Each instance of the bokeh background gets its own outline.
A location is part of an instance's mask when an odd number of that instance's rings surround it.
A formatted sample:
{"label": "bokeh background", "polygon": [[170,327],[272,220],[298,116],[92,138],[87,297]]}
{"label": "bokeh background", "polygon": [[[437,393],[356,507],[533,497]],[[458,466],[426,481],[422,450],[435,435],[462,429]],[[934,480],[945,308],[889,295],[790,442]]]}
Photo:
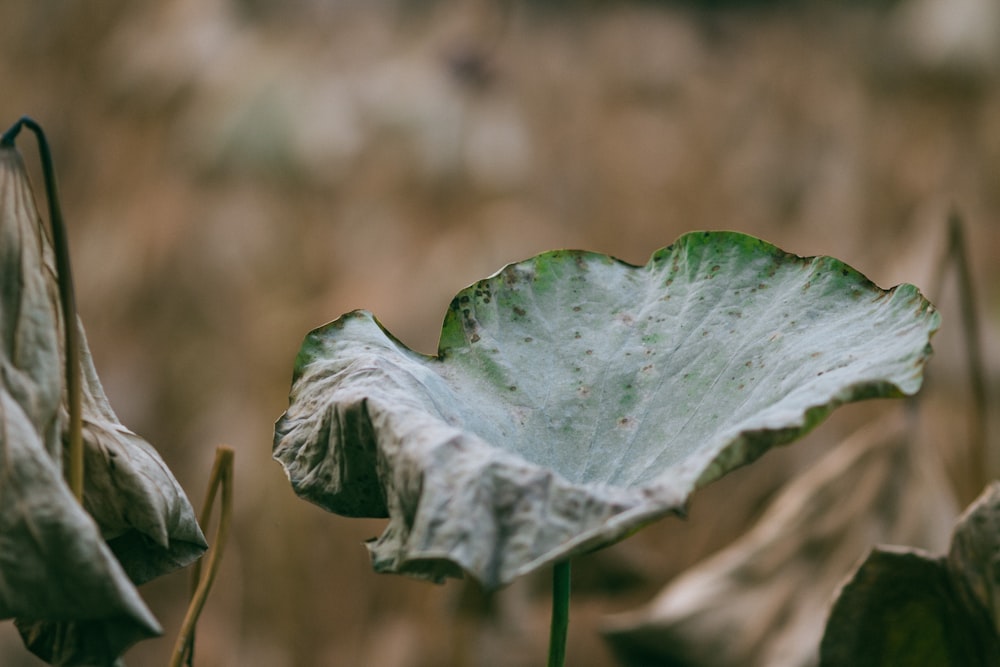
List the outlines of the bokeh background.
{"label": "bokeh background", "polygon": [[[286,406],[293,358],[306,331],[355,308],[367,308],[411,348],[431,353],[452,294],[503,265],[560,246],[600,251],[637,264],[687,230],[732,229],[758,235],[798,255],[831,254],[850,263],[883,286],[912,281],[928,290],[944,246],[944,220],[954,207],[965,217],[992,386],[1000,305],[1000,6],[994,0],[589,2],[528,0],[164,0],[160,2],[8,0],[0,4],[0,125],[28,113],[45,126],[53,146],[70,236],[79,305],[100,376],[120,419],[155,445],[198,507],[217,443],[236,448],[235,529],[199,631],[198,665],[234,667],[539,665],[547,642],[549,593],[546,575],[531,576],[488,598],[463,581],[440,586],[372,573],[362,541],[381,533],[383,521],[336,518],[296,498],[270,452],[273,423]],[[886,405],[845,407],[800,444],[776,452],[695,495],[688,520],[665,519],[615,547],[581,559],[577,569],[568,664],[593,667],[616,664],[598,632],[605,616],[648,601],[663,584],[746,529],[781,483]],[[934,296],[945,315],[924,406],[962,505],[978,493],[963,475],[968,387],[953,284]],[[141,589],[167,636],[140,644],[126,656],[130,665],[165,664],[186,603],[186,573],[177,573]],[[7,621],[0,625],[0,665],[35,666]]]}

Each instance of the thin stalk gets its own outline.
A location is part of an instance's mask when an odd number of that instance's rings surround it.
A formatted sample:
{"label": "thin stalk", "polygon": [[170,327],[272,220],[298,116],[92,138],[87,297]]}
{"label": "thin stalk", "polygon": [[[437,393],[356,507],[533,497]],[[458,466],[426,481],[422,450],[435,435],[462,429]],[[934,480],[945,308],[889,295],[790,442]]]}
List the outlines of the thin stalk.
{"label": "thin stalk", "polygon": [[195,627],[219,568],[231,524],[233,485],[234,452],[230,447],[221,446],[217,449],[205,504],[201,518],[203,527],[206,523],[219,486],[222,490],[219,519],[211,549],[207,557],[207,567],[203,574],[199,562],[193,570],[193,579],[197,583],[175,644],[168,667],[180,667],[187,660],[189,665],[193,660],[193,642]]}
{"label": "thin stalk", "polygon": [[991,463],[987,443],[987,401],[985,377],[982,360],[982,346],[979,333],[979,321],[976,304],[976,300],[962,221],[957,214],[951,214],[949,227],[950,245],[954,254],[960,299],[962,326],[972,399],[970,408],[971,434],[974,450],[972,469],[974,487],[977,491],[985,486],[990,476]]}
{"label": "thin stalk", "polygon": [[967,471],[968,481],[976,492],[985,486],[992,473],[993,462],[988,445],[988,401],[986,383],[982,360],[982,345],[979,333],[979,321],[975,291],[965,238],[963,218],[955,211],[949,214],[947,248],[939,263],[933,283],[937,298],[941,300],[945,281],[949,268],[953,269],[956,277],[965,354],[971,397],[969,405],[970,439],[971,444]]}
{"label": "thin stalk", "polygon": [[[225,463],[231,466],[232,450],[221,446],[217,451],[209,479],[209,486],[198,517],[200,527],[207,528],[211,519],[211,513],[218,490],[221,485],[223,472],[222,467]],[[197,560],[192,567],[189,588],[189,597],[193,598],[197,591],[201,578],[202,560]],[[228,457],[222,457],[222,450],[230,451]]]}
{"label": "thin stalk", "polygon": [[24,126],[34,133],[38,145],[45,186],[51,229],[64,330],[65,365],[66,385],[69,419],[69,445],[68,484],[75,498],[82,503],[84,486],[84,465],[82,427],[82,391],[79,335],[75,294],[70,263],[68,239],[59,201],[57,184],[51,152],[47,139],[40,125],[29,117],[23,117],[0,137],[0,146],[14,146],[14,140]]}
{"label": "thin stalk", "polygon": [[553,572],[553,594],[548,663],[548,667],[564,667],[565,662],[569,617],[569,607],[571,584],[571,569],[570,560],[565,560],[554,565]]}

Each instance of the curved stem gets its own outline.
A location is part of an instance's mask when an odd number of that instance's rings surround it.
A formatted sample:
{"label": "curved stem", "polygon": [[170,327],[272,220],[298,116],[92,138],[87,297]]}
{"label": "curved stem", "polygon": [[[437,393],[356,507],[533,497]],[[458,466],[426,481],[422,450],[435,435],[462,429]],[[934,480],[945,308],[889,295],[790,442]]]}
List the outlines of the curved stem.
{"label": "curved stem", "polygon": [[570,560],[557,563],[553,569],[553,595],[549,650],[548,667],[563,667],[565,662],[569,615],[569,606],[571,583],[571,571]]}
{"label": "curved stem", "polygon": [[45,186],[52,236],[64,329],[66,387],[69,419],[68,447],[69,455],[68,485],[78,501],[82,502],[84,486],[84,464],[82,430],[82,390],[79,335],[75,297],[66,229],[60,207],[54,166],[48,142],[43,130],[37,122],[25,115],[0,137],[0,146],[13,146],[17,135],[24,126],[34,133],[38,145]]}

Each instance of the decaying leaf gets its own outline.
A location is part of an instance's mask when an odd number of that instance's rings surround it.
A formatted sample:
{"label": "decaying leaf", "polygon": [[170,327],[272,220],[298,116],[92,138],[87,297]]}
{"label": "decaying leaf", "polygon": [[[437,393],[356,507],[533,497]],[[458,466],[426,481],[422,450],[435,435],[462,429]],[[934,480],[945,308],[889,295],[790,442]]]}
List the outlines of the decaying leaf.
{"label": "decaying leaf", "polygon": [[821,645],[821,667],[886,667],[902,665],[945,667],[989,667],[1000,664],[1000,643],[995,592],[1000,582],[1000,544],[996,530],[1000,517],[1000,483],[994,482],[962,516],[956,525],[948,557],[939,557],[921,550],[904,547],[881,547],[873,549],[842,589],[832,610]]}
{"label": "decaying leaf", "polygon": [[623,665],[667,664],[688,667],[810,667],[817,664],[819,644],[835,591],[861,555],[877,543],[904,543],[929,549],[945,549],[958,510],[931,448],[914,448],[904,409],[898,409],[855,433],[805,472],[787,484],[752,530],[723,550],[681,574],[644,608],[611,618],[604,632]]}
{"label": "decaying leaf", "polygon": [[541,566],[618,540],[653,519],[681,510],[693,489],[808,431],[839,404],[866,398],[917,392],[938,314],[911,284],[884,291],[844,264],[828,257],[801,258],[743,234],[702,232],[685,235],[639,268],[596,253],[557,250],[511,266],[459,293],[447,313],[436,358],[414,353],[385,332],[368,312],[355,311],[308,335],[296,361],[289,408],[276,425],[274,451],[297,493],[331,511],[351,516],[389,516],[389,527],[369,547],[376,570],[438,579],[466,572],[491,589]]}
{"label": "decaying leaf", "polygon": [[155,450],[119,423],[105,397],[84,341],[82,352],[84,441],[87,472],[83,507],[76,501],[63,479],[63,446],[68,421],[63,376],[62,322],[51,243],[39,219],[23,164],[14,146],[0,145],[0,458],[0,618],[15,618],[28,647],[42,658],[55,665],[110,665],[134,641],[160,633],[159,627],[133,586],[195,560],[207,546],[188,500]]}
{"label": "decaying leaf", "polygon": [[948,568],[962,584],[961,589],[972,596],[977,604],[989,612],[995,632],[1000,636],[1000,483],[994,482],[962,516],[956,526],[947,558]]}
{"label": "decaying leaf", "polygon": [[132,581],[140,584],[191,563],[205,551],[206,542],[186,495],[155,449],[144,440],[121,424],[112,410],[97,377],[81,326],[84,405],[84,434],[86,469],[84,505],[101,529],[102,535]]}

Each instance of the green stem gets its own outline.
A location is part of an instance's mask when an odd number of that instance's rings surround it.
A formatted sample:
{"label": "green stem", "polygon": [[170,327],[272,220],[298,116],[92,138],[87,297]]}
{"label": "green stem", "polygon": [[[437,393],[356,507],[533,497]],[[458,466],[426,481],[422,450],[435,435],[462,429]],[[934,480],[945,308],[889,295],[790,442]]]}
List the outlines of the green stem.
{"label": "green stem", "polygon": [[571,583],[571,571],[570,560],[557,563],[553,569],[553,594],[548,667],[564,667],[569,617],[569,606]]}

